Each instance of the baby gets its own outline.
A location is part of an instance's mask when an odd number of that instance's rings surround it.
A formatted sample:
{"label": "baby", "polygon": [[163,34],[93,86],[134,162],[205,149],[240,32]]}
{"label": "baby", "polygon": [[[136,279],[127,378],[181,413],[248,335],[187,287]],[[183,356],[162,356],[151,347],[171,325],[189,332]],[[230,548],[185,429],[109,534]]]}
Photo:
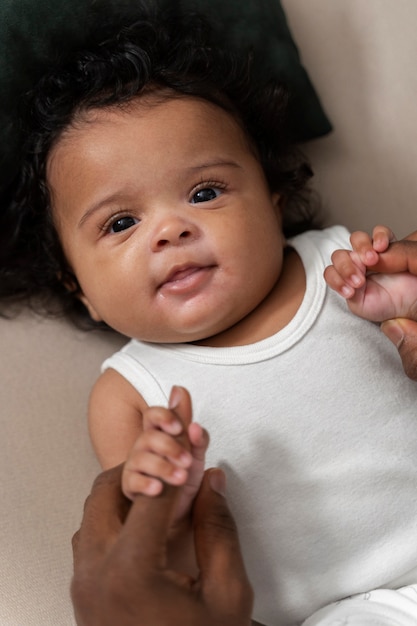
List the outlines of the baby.
{"label": "baby", "polygon": [[[417,465],[416,386],[402,375],[397,354],[375,325],[352,316],[338,296],[327,288],[322,275],[334,251],[333,268],[326,271],[328,283],[346,295],[355,311],[375,320],[370,310],[389,316],[399,308],[381,307],[381,288],[387,278],[367,275],[392,236],[387,229],[376,229],[372,240],[363,234],[353,236],[354,252],[348,252],[349,234],[342,226],[315,231],[307,185],[310,170],[286,136],[284,92],[277,86],[265,89],[251,81],[247,66],[221,52],[198,22],[146,19],[121,30],[44,78],[32,96],[25,164],[9,206],[0,219],[7,246],[3,248],[1,296],[51,295],[69,315],[88,313],[92,321],[105,324],[132,339],[125,348],[108,359],[90,397],[89,424],[94,447],[103,468],[127,460],[123,480],[124,493],[157,495],[165,482],[184,486],[174,522],[186,519],[206,461],[227,471],[229,500],[239,528],[244,557],[255,592],[254,619],[271,626],[297,624],[326,603],[373,588],[417,583]],[[185,430],[189,446],[178,438]],[[372,304],[374,286],[379,304]]]}

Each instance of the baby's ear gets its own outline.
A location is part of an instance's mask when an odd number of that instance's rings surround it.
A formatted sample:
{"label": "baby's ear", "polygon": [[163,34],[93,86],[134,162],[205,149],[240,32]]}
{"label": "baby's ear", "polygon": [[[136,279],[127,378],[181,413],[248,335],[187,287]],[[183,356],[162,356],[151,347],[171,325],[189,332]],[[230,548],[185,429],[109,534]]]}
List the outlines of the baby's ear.
{"label": "baby's ear", "polygon": [[93,321],[99,322],[103,321],[102,319],[83,292],[74,274],[69,270],[64,275],[60,275],[60,282],[64,285],[66,290],[75,298],[81,301],[86,308],[89,314]]}
{"label": "baby's ear", "polygon": [[283,210],[285,201],[283,197],[280,193],[276,192],[273,192],[271,197],[273,206],[277,212],[278,215],[282,215]]}
{"label": "baby's ear", "polygon": [[98,313],[85,295],[80,291],[76,296],[82,303],[86,308],[87,309],[90,316],[95,322],[99,322],[103,321],[101,317]]}
{"label": "baby's ear", "polygon": [[281,228],[282,228],[282,224],[285,207],[285,197],[277,192],[272,192],[271,199],[274,211],[276,215],[279,222]]}

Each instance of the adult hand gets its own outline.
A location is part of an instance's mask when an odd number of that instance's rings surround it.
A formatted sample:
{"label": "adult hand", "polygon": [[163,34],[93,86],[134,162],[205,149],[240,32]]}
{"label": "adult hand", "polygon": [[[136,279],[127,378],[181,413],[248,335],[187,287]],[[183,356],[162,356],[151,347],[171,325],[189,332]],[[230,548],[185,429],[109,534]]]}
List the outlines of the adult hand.
{"label": "adult hand", "polygon": [[193,508],[193,525],[199,576],[195,580],[167,566],[167,546],[169,531],[169,521],[178,491],[177,487],[165,486],[162,494],[157,497],[137,496],[132,505],[123,495],[120,487],[122,470],[121,466],[99,475],[87,500],[80,529],[73,538],[74,574],[71,590],[77,624],[81,626],[214,626],[249,626],[253,600],[253,593],[246,574],[240,550],[236,526],[223,497],[225,478],[221,470],[213,469],[206,472]]}
{"label": "adult hand", "polygon": [[[381,326],[382,332],[397,346],[403,365],[405,373],[412,379],[417,381],[417,302],[416,305],[416,314],[413,320],[400,318],[384,322]],[[380,254],[380,259],[377,265],[371,269],[378,271],[390,273],[407,271],[417,276],[417,230],[402,240],[391,244],[389,249],[384,253]]]}

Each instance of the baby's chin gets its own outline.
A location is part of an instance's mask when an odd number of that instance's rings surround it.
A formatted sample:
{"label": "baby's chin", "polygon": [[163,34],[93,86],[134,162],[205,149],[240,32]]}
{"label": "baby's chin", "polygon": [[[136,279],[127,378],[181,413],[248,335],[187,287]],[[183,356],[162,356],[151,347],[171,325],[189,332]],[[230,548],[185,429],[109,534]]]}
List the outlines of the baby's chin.
{"label": "baby's chin", "polygon": [[191,333],[161,333],[159,334],[143,335],[139,337],[133,337],[141,342],[157,344],[182,344],[205,345],[209,346],[213,340],[213,336],[209,334]]}
{"label": "baby's chin", "polygon": [[188,328],[184,331],[175,329],[167,329],[145,333],[131,334],[121,331],[125,336],[147,343],[160,344],[185,344],[204,345],[208,346],[215,345],[218,338],[228,331],[229,326],[221,327],[219,331],[203,330],[193,330]]}

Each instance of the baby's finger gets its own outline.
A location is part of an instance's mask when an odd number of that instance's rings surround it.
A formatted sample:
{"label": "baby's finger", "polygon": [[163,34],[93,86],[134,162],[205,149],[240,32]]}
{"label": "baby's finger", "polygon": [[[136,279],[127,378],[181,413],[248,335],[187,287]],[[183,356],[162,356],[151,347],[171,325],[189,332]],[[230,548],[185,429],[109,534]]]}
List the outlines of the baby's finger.
{"label": "baby's finger", "polygon": [[352,287],[342,278],[333,265],[326,267],[323,275],[326,282],[328,286],[345,298],[351,298],[355,293],[355,289]]}
{"label": "baby's finger", "polygon": [[396,241],[395,235],[391,229],[385,226],[377,225],[373,230],[372,241],[373,239],[373,249],[379,253],[386,251],[392,242]]}
{"label": "baby's finger", "polygon": [[354,287],[360,286],[363,282],[363,277],[365,269],[365,265],[361,261],[357,252],[348,250],[336,250],[331,257],[332,264],[343,280],[347,281]]}
{"label": "baby's finger", "polygon": [[160,481],[176,486],[184,484],[188,476],[188,472],[186,469],[177,467],[166,459],[159,456],[151,452],[144,452],[140,458],[135,459],[135,462],[130,461],[126,462],[122,479],[122,485],[125,495],[143,493],[149,495],[155,495],[162,490],[162,485]]}
{"label": "baby's finger", "polygon": [[363,231],[356,231],[351,234],[350,239],[351,244],[353,249],[359,256],[361,262],[366,266],[373,265],[378,261],[378,254],[373,245],[373,241],[369,234]]}
{"label": "baby's finger", "polygon": [[137,495],[141,494],[149,496],[157,496],[163,491],[163,483],[156,478],[138,473],[134,472],[128,472],[125,470],[122,477],[122,490],[124,494],[128,499],[133,500]]}
{"label": "baby's finger", "polygon": [[347,250],[336,250],[332,255],[331,259],[335,270],[339,275],[343,282],[351,287],[356,288],[360,287],[364,284],[365,276],[364,278],[365,265],[361,263],[358,253]]}
{"label": "baby's finger", "polygon": [[143,429],[148,430],[152,428],[158,428],[163,431],[175,436],[179,435],[183,431],[183,426],[181,422],[171,410],[163,407],[149,407],[143,414]]}
{"label": "baby's finger", "polygon": [[191,453],[176,439],[172,437],[168,434],[158,430],[148,430],[141,435],[134,444],[129,456],[128,462],[132,461],[134,464],[142,456],[144,452],[151,452],[167,459],[176,466],[180,467],[187,468],[191,465],[192,459]]}

